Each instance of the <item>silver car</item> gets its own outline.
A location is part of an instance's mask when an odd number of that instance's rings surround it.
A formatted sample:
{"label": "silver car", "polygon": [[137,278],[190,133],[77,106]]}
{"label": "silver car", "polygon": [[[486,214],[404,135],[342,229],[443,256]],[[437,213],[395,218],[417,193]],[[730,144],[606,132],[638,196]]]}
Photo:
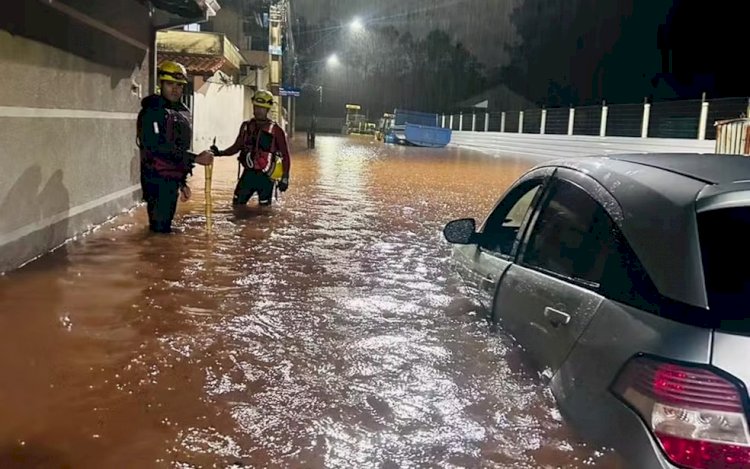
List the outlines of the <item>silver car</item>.
{"label": "silver car", "polygon": [[634,468],[750,468],[749,396],[750,378],[750,158],[726,155],[648,154],[575,158],[540,164],[525,174],[509,188],[477,231],[474,219],[455,220],[446,225],[443,236],[454,245],[454,264],[465,284],[507,332],[515,338],[548,381],[564,416],[587,440],[613,448]]}

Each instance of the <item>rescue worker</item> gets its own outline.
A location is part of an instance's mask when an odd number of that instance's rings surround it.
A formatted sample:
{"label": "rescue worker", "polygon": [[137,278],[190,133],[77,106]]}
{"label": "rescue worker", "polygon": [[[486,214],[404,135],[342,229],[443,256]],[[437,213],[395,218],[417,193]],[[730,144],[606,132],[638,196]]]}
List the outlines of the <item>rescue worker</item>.
{"label": "rescue worker", "polygon": [[137,119],[137,142],[140,149],[141,163],[141,182],[143,197],[147,204],[149,227],[152,232],[163,233],[170,233],[179,195],[183,201],[187,201],[192,195],[186,177],[191,174],[195,163],[206,165],[213,163],[213,154],[207,150],[197,155],[189,151],[192,141],[192,128],[189,110],[180,102],[187,82],[186,68],[177,62],[165,61],[158,67],[157,76],[160,86],[160,94],[151,95],[141,100],[142,107]]}
{"label": "rescue worker", "polygon": [[237,138],[233,145],[223,151],[214,146],[210,148],[216,156],[230,156],[239,152],[238,160],[243,169],[234,192],[233,206],[244,206],[257,191],[260,206],[271,206],[275,185],[281,193],[286,191],[289,185],[290,157],[286,135],[283,129],[268,116],[273,103],[273,95],[267,91],[259,90],[253,94],[254,118],[241,124]]}

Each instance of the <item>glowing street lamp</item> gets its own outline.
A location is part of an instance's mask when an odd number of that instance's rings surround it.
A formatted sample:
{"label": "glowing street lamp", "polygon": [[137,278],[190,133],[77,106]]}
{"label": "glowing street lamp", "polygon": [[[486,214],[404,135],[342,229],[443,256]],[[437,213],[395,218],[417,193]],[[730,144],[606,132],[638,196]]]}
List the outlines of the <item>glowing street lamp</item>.
{"label": "glowing street lamp", "polygon": [[327,60],[327,65],[330,66],[338,66],[340,63],[338,56],[334,52]]}
{"label": "glowing street lamp", "polygon": [[358,32],[363,30],[364,29],[364,25],[360,19],[358,18],[354,18],[350,24],[350,29],[355,32]]}

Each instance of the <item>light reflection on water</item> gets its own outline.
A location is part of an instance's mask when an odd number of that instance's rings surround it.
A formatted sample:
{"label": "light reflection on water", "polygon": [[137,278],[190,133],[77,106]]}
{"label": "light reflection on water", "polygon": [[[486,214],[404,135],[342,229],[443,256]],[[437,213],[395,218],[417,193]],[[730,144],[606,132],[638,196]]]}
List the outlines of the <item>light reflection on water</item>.
{"label": "light reflection on water", "polygon": [[524,363],[522,354],[509,338],[491,330],[476,306],[463,295],[448,263],[449,249],[440,236],[444,222],[462,216],[482,217],[508,184],[531,164],[523,159],[495,159],[453,149],[433,150],[385,146],[362,139],[318,137],[316,152],[300,151],[295,155],[291,188],[270,212],[258,210],[254,199],[247,210],[235,212],[228,206],[237,172],[232,159],[218,161],[213,175],[214,203],[212,232],[206,233],[200,169],[194,178],[194,200],[179,207],[178,224],[183,232],[169,237],[145,234],[143,207],[94,233],[0,280],[0,367],[7,378],[0,382],[0,443],[0,464],[14,456],[32,464],[83,467],[170,467],[615,467],[607,457],[577,440],[562,421],[550,395]]}

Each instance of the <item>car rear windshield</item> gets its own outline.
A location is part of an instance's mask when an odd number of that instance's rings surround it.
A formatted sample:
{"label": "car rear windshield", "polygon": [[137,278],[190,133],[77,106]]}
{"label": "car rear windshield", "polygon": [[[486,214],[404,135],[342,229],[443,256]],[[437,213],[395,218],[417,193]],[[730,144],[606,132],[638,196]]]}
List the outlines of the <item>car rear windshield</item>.
{"label": "car rear windshield", "polygon": [[750,207],[738,207],[713,210],[698,214],[698,223],[703,265],[707,291],[709,308],[713,319],[719,322],[720,329],[740,333],[750,333]]}

